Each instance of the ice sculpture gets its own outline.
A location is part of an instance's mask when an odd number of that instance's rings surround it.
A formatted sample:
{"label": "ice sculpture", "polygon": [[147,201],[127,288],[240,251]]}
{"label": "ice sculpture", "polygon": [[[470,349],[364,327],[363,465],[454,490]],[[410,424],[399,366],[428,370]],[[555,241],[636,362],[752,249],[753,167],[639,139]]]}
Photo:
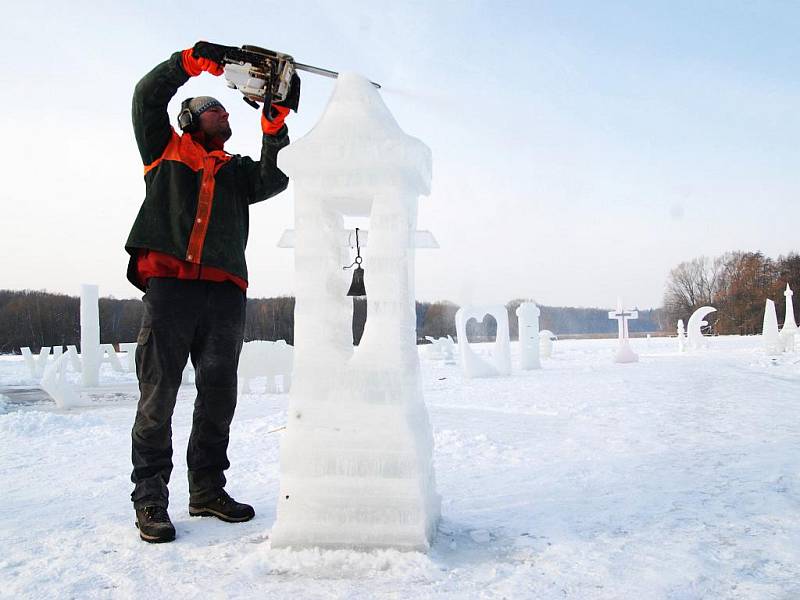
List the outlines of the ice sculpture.
{"label": "ice sculpture", "polygon": [[[436,249],[440,248],[438,242],[430,230],[417,230],[414,235],[414,247],[418,249]],[[295,231],[292,229],[288,229],[283,232],[277,244],[278,248],[295,248]],[[344,229],[342,232],[341,242],[343,247],[352,247],[355,233],[355,229]],[[360,227],[359,234],[360,247],[364,248],[368,247],[369,231],[361,228]]]}
{"label": "ice sculpture", "polygon": [[778,329],[778,324],[775,303],[771,299],[767,299],[763,321],[762,335],[765,350],[768,355],[777,355],[781,353],[783,349]]}
{"label": "ice sculpture", "polygon": [[[293,179],[295,199],[295,359],[286,430],[282,434],[280,453],[280,488],[276,520],[270,535],[272,547],[387,547],[423,550],[430,548],[440,513],[440,498],[436,492],[432,461],[433,437],[423,396],[415,333],[414,250],[418,197],[430,192],[431,152],[422,142],[403,133],[373,86],[361,76],[341,73],[322,119],[307,135],[280,151],[278,166]],[[351,274],[341,268],[353,261],[343,244],[345,217],[369,217],[370,243],[363,255],[369,314],[358,349],[352,346],[352,300],[346,296]]]}
{"label": "ice sculpture", "polygon": [[449,335],[445,337],[435,338],[427,335],[425,339],[431,342],[428,353],[428,357],[433,359],[442,361],[445,365],[451,365],[456,364],[455,359],[455,354],[456,344],[452,337]]}
{"label": "ice sculpture", "polygon": [[125,372],[125,369],[120,361],[113,344],[99,344],[99,361],[98,370],[100,365],[106,363],[110,364],[113,370],[117,372]]}
{"label": "ice sculpture", "polygon": [[682,354],[685,350],[686,335],[685,331],[683,319],[679,319],[677,323],[677,329],[678,351]]}
{"label": "ice sculpture", "polygon": [[119,344],[120,351],[126,353],[125,370],[130,373],[134,373],[136,371],[135,362],[135,354],[138,343],[134,342],[130,342],[128,343],[123,343]]}
{"label": "ice sculpture", "polygon": [[694,350],[700,349],[704,344],[704,339],[701,328],[709,324],[703,319],[709,314],[717,310],[710,306],[704,306],[695,310],[689,319],[687,326],[687,334],[689,347]]}
{"label": "ice sculpture", "polygon": [[82,373],[82,366],[80,357],[76,345],[68,345],[66,354],[69,356],[70,363],[72,368],[74,372],[78,373]]}
{"label": "ice sculpture", "polygon": [[552,355],[554,347],[554,340],[557,339],[554,333],[549,330],[543,330],[539,332],[540,350],[540,356],[543,358],[550,358]]}
{"label": "ice sculpture", "polygon": [[780,332],[781,339],[784,351],[790,352],[794,352],[796,336],[798,331],[798,327],[795,320],[792,300],[793,292],[788,283],[784,292],[786,305],[785,320],[782,328]]}
{"label": "ice sculpture", "polygon": [[82,382],[84,387],[95,387],[99,385],[100,353],[100,337],[99,314],[99,290],[97,285],[83,284],[81,288],[80,314],[81,340]]}
{"label": "ice sculpture", "polygon": [[[467,378],[474,378],[504,376],[511,374],[510,341],[507,308],[502,305],[479,305],[477,306],[467,306],[459,308],[455,315],[456,330],[462,371]],[[497,323],[496,338],[494,344],[490,347],[488,361],[476,353],[468,342],[466,328],[468,321],[472,319],[481,321],[487,316],[492,316]]]}
{"label": "ice sculpture", "polygon": [[523,370],[541,369],[540,354],[539,323],[540,310],[534,302],[524,302],[517,308],[516,313],[518,320],[518,324],[520,348],[520,365]]}
{"label": "ice sculpture", "polygon": [[638,318],[638,310],[624,311],[621,298],[619,299],[616,311],[609,311],[608,316],[609,319],[616,319],[618,322],[618,337],[619,343],[617,352],[614,361],[617,363],[632,363],[638,361],[638,356],[630,347],[629,339],[628,320]]}
{"label": "ice sculpture", "polygon": [[66,372],[70,356],[69,352],[60,355],[56,360],[48,365],[44,372],[40,385],[41,389],[45,391],[55,402],[58,408],[66,409],[81,405],[82,403],[76,386],[73,386],[67,379]]}
{"label": "ice sculpture", "polygon": [[294,356],[294,349],[283,340],[273,341],[264,341],[258,340],[248,342],[243,345],[238,368],[238,376],[241,393],[250,393],[250,380],[257,377],[266,377],[265,393],[288,393],[291,385],[291,378]]}
{"label": "ice sculpture", "polygon": [[[43,347],[40,348],[38,356],[34,356],[30,348],[31,347],[21,347],[21,353],[32,378],[37,379],[41,378],[49,362],[51,347]],[[59,353],[62,351],[61,347],[56,347]]]}
{"label": "ice sculpture", "polygon": [[79,374],[83,370],[83,366],[81,363],[81,358],[78,352],[78,346],[67,346],[67,350],[66,354],[69,358],[69,363],[72,367],[72,370]]}

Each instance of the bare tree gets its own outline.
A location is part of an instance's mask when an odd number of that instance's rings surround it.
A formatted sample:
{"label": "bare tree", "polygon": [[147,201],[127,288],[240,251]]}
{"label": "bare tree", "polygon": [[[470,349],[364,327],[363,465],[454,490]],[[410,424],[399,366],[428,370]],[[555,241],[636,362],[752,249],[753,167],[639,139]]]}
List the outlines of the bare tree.
{"label": "bare tree", "polygon": [[721,277],[725,269],[725,257],[710,258],[702,256],[682,263],[670,271],[667,281],[664,297],[664,308],[670,321],[675,322],[679,319],[687,320],[697,308],[707,305],[713,305],[719,294]]}

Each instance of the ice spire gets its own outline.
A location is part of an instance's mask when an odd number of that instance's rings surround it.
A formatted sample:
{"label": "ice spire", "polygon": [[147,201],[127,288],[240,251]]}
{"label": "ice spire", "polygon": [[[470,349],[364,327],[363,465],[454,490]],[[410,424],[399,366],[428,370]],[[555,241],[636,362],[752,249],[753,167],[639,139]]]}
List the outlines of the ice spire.
{"label": "ice spire", "polygon": [[778,324],[774,301],[767,299],[766,302],[763,322],[762,333],[765,350],[768,355],[775,355],[780,354],[782,350],[782,346],[778,330]]}
{"label": "ice spire", "polygon": [[792,300],[793,292],[787,282],[784,294],[786,301],[786,309],[784,323],[780,333],[781,338],[785,352],[786,351],[794,352],[795,344],[796,335],[798,331],[798,327],[795,320]]}

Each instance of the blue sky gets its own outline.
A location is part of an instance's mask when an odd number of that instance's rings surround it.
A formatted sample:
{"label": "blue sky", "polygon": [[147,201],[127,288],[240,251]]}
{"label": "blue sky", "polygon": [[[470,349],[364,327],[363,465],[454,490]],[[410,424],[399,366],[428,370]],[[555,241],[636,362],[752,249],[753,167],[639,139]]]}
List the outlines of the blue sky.
{"label": "blue sky", "polygon": [[[420,200],[419,227],[432,230],[443,248],[418,252],[418,298],[488,303],[530,296],[545,304],[614,306],[618,295],[639,308],[659,305],[667,272],[680,261],[735,249],[760,250],[773,256],[798,249],[800,179],[799,120],[800,2],[203,2],[191,3],[17,3],[5,12],[0,41],[0,124],[10,140],[2,150],[7,179],[0,192],[5,217],[0,223],[0,286],[78,293],[80,282],[99,283],[102,294],[133,298],[138,292],[124,280],[126,257],[122,247],[145,190],[130,125],[130,95],[137,80],[155,64],[200,39],[229,44],[254,44],[292,54],[299,61],[342,71],[356,71],[384,84],[383,97],[403,129],[431,146],[434,160],[433,194]],[[252,210],[249,258],[252,297],[293,292],[292,252],[274,247],[283,229],[292,228],[292,198],[289,192]],[[229,109],[234,132],[228,150],[254,155],[259,145],[258,115],[220,80],[206,75],[192,80],[175,98],[172,114],[183,97],[205,93],[218,97]],[[291,135],[301,137],[320,117],[333,86],[331,80],[305,75],[300,113],[289,118]]]}

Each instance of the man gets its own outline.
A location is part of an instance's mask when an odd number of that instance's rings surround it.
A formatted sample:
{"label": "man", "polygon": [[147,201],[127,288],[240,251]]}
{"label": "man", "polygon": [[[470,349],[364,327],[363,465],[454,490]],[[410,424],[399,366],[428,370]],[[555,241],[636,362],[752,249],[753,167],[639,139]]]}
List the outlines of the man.
{"label": "man", "polygon": [[296,75],[286,99],[281,104],[265,104],[261,119],[263,138],[260,161],[225,152],[224,143],[232,136],[227,113],[219,100],[206,96],[184,100],[178,120],[182,136],[170,126],[167,103],[190,77],[206,72],[219,76],[226,47],[199,41],[192,49],[177,52],[146,75],[135,87],[132,115],[136,141],[144,163],[146,195],[125,246],[130,256],[128,279],[144,293],[144,314],[136,352],[140,397],[132,433],[132,495],[140,537],[147,542],[169,542],[176,536],[168,514],[168,487],[172,466],[171,420],[184,367],[189,356],[194,366],[197,392],[187,456],[189,487],[189,513],[193,516],[213,516],[230,523],[253,519],[253,507],[235,501],[225,492],[229,431],[237,398],[237,369],[244,333],[247,278],[245,259],[249,205],[280,193],[287,187],[288,179],[276,166],[277,152],[289,143],[284,118],[298,106],[300,82]]}

